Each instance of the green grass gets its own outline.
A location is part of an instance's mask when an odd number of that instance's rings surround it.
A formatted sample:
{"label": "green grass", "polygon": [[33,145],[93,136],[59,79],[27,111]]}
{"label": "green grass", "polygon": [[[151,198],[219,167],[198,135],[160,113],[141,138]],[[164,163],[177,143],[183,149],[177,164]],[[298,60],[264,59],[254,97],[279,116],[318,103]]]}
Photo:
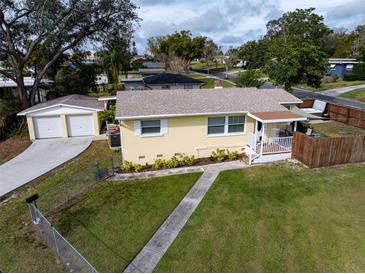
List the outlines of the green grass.
{"label": "green grass", "polygon": [[362,102],[365,102],[365,88],[361,88],[363,89],[358,89],[350,91],[340,95],[339,97],[355,100]]}
{"label": "green grass", "polygon": [[226,171],[221,173],[199,206],[155,269],[156,272],[363,272],[365,268],[365,179],[365,164],[358,164],[318,169],[305,169],[298,165],[289,163],[254,167],[241,170]]}
{"label": "green grass", "polygon": [[104,183],[88,192],[75,206],[62,212],[53,218],[53,222],[59,230],[90,262],[99,272],[119,272],[124,269],[143,247],[196,181],[202,173],[192,173],[194,174],[177,175],[154,179],[113,182]]}
{"label": "green grass", "polygon": [[42,193],[59,184],[71,176],[74,176],[86,167],[94,165],[97,160],[104,159],[111,156],[111,152],[106,141],[94,141],[91,146],[76,158],[61,166],[28,184],[15,192],[16,197],[5,202],[0,203],[0,271],[5,272],[56,272],[65,271],[63,265],[59,263],[54,254],[54,252],[45,246],[40,239],[38,234],[31,224],[28,209],[24,199],[35,193]]}
{"label": "green grass", "polygon": [[320,88],[315,88],[308,86],[304,84],[298,85],[297,87],[312,91],[321,91],[331,89],[346,87],[350,86],[359,85],[365,84],[365,81],[349,81],[337,80],[339,81],[328,83],[322,83]]}
{"label": "green grass", "polygon": [[191,62],[191,67],[196,68],[208,69],[219,68],[223,68],[224,66],[219,64],[217,65],[213,63],[211,63],[208,65],[204,63],[198,62]]}
{"label": "green grass", "polygon": [[339,122],[334,121],[331,121],[322,123],[314,124],[310,124],[310,127],[315,131],[320,133],[322,137],[339,137],[344,136],[359,135],[363,135],[365,134],[365,130],[360,128],[349,125]]}
{"label": "green grass", "polygon": [[[199,80],[201,80],[205,82],[201,87],[201,88],[206,89],[210,89],[215,87],[215,81],[218,79],[210,78],[203,78]],[[224,88],[235,87],[235,86],[232,82],[224,80],[222,80],[223,86]]]}

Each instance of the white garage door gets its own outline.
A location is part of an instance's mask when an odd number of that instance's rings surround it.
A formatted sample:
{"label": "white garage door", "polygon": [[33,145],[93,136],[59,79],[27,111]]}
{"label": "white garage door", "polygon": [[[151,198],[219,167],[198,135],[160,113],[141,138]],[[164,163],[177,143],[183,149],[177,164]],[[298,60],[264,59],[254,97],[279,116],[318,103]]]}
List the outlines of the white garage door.
{"label": "white garage door", "polygon": [[67,119],[68,134],[70,137],[83,136],[94,135],[94,129],[93,116],[91,115],[69,115],[65,118]]}
{"label": "white garage door", "polygon": [[38,139],[47,138],[53,138],[62,137],[62,130],[61,121],[59,116],[47,116],[45,117],[34,117],[33,120],[36,138]]}

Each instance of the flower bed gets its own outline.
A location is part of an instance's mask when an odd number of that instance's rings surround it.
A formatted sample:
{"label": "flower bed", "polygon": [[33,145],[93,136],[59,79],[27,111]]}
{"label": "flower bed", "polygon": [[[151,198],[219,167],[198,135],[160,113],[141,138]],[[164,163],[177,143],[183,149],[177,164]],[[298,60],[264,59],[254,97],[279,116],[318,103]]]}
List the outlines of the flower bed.
{"label": "flower bed", "polygon": [[240,159],[244,161],[247,157],[244,153],[240,154],[236,151],[222,150],[218,149],[213,151],[210,157],[196,159],[194,156],[188,156],[184,154],[179,155],[175,156],[168,160],[164,159],[156,159],[154,163],[150,164],[146,163],[145,165],[135,164],[129,161],[124,161],[123,166],[115,172],[120,173],[127,173],[147,171],[152,171],[164,169],[193,166],[198,166],[211,164],[225,162],[234,161]]}

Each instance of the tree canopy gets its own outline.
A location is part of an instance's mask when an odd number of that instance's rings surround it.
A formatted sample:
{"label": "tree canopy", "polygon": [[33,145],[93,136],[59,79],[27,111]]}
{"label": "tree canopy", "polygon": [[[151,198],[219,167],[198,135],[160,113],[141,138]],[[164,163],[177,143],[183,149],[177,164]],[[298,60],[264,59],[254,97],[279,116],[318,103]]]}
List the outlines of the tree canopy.
{"label": "tree canopy", "polygon": [[[132,31],[138,20],[136,12],[136,6],[128,0],[45,0],[36,0],[30,1],[23,0],[19,1],[0,1],[0,56],[8,59],[12,67],[12,72],[2,71],[0,72],[17,83],[19,97],[24,108],[34,103],[35,94],[41,80],[60,56],[66,52],[93,42],[103,43],[110,38],[109,31],[114,30],[128,34]],[[28,97],[23,80],[24,69],[29,65],[32,54],[40,49],[46,43],[48,43],[49,56],[43,61],[35,77],[35,81]]]}
{"label": "tree canopy", "polygon": [[196,58],[203,57],[205,45],[208,37],[200,36],[192,37],[191,31],[183,30],[169,35],[164,36],[150,37],[147,42],[147,46],[148,50],[153,57],[157,59],[161,59],[165,55],[173,54],[189,62]]}
{"label": "tree canopy", "polygon": [[322,79],[327,70],[328,62],[326,54],[321,47],[324,37],[331,33],[331,29],[326,26],[323,22],[323,17],[314,13],[314,7],[307,9],[298,9],[292,12],[285,13],[281,18],[269,21],[267,25],[267,33],[264,39],[268,40],[268,46],[264,70],[275,83],[284,85],[285,88],[289,90],[292,86],[300,83],[304,83],[314,87],[319,87]]}

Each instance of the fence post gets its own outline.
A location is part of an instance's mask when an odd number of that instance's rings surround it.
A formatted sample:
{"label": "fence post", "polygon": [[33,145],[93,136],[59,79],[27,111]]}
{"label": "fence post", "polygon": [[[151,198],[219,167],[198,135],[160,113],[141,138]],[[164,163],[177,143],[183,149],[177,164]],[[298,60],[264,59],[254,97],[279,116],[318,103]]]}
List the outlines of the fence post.
{"label": "fence post", "polygon": [[60,255],[60,254],[58,246],[56,237],[55,233],[55,229],[52,225],[51,229],[52,227],[52,231],[54,243],[56,251],[58,255],[59,257]]}

